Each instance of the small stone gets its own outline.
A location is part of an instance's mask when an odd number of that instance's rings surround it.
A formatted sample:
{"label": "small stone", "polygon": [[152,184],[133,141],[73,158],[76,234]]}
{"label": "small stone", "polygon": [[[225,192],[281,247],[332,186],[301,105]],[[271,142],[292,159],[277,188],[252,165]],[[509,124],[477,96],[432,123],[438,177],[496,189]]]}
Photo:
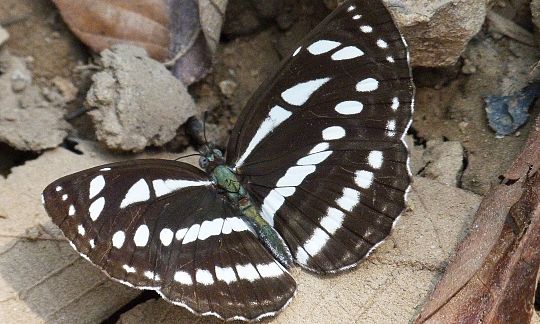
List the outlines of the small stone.
{"label": "small stone", "polygon": [[31,81],[32,81],[30,76],[26,71],[18,70],[14,70],[11,76],[11,82],[12,90],[15,92],[21,92],[26,89],[27,86],[30,85]]}
{"label": "small stone", "polygon": [[468,59],[464,59],[464,63],[461,69],[461,72],[466,75],[470,75],[476,73],[477,69],[475,65]]}
{"label": "small stone", "polygon": [[57,76],[52,79],[52,81],[53,85],[59,90],[61,94],[64,98],[65,102],[70,102],[77,98],[75,97],[77,96],[78,90],[73,84],[71,81],[61,77]]}
{"label": "small stone", "polygon": [[470,125],[468,124],[470,123],[463,121],[458,124],[458,126],[459,128],[462,133],[465,133],[467,128]]}
{"label": "small stone", "polygon": [[223,95],[224,95],[229,98],[233,95],[237,87],[237,83],[235,81],[231,80],[224,80],[220,82],[219,83],[219,87]]}
{"label": "small stone", "polygon": [[463,169],[463,156],[464,152],[463,148],[459,142],[455,141],[430,140],[426,144],[426,149],[423,156],[423,159],[426,164],[426,166],[422,173],[426,177],[437,181],[444,184],[457,187],[459,182],[459,179]]}
{"label": "small stone", "polygon": [[9,39],[9,33],[5,29],[0,26],[0,47],[4,43]]}

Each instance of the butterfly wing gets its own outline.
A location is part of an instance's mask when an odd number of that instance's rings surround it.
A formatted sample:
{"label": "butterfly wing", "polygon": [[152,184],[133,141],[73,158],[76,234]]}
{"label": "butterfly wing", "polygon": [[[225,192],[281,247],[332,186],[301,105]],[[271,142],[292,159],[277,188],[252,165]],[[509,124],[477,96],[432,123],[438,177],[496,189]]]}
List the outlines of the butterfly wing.
{"label": "butterfly wing", "polygon": [[55,224],[59,226],[74,248],[114,279],[138,288],[156,290],[167,299],[200,314],[211,314],[224,318],[253,319],[271,315],[283,308],[291,299],[296,287],[295,282],[285,269],[272,257],[240,218],[238,214],[213,186],[205,173],[188,164],[165,160],[136,160],[100,166],[61,178],[49,185],[43,193],[45,207]]}
{"label": "butterfly wing", "polygon": [[241,114],[228,144],[227,162],[234,167],[244,186],[259,206],[263,216],[282,235],[298,263],[306,268],[322,273],[339,271],[355,265],[389,234],[393,224],[404,208],[405,195],[409,187],[408,153],[403,138],[411,122],[414,92],[406,45],[385,6],[378,0],[345,2],[310,33],[292,55],[282,63],[276,74],[260,87]]}

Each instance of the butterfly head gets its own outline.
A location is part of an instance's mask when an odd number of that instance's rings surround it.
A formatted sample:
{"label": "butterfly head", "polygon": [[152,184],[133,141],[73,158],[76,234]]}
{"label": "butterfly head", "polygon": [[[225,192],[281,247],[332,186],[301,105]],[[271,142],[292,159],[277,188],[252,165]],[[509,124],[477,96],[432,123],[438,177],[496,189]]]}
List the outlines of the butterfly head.
{"label": "butterfly head", "polygon": [[201,155],[199,162],[199,166],[206,171],[209,172],[213,171],[216,167],[225,163],[225,161],[222,153],[219,149],[215,148],[213,144],[209,143],[202,146],[199,151]]}

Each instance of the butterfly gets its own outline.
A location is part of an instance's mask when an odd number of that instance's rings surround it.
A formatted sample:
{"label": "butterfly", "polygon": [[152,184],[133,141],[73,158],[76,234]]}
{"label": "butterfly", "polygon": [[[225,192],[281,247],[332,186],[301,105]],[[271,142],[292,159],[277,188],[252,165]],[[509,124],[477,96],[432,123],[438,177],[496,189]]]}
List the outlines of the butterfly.
{"label": "butterfly", "polygon": [[155,290],[164,298],[197,314],[212,315],[225,319],[253,320],[275,315],[290,303],[297,286],[288,269],[295,265],[318,274],[336,273],[354,267],[372,251],[389,233],[405,206],[405,199],[411,180],[408,164],[409,156],[403,139],[412,120],[414,91],[407,47],[387,8],[380,0],[350,0],[344,2],[316,27],[281,64],[273,75],[257,90],[240,115],[230,137],[225,155],[209,142],[200,148],[200,168],[178,161],[154,159],[128,161],[98,166],[56,180],[45,189],[42,196],[46,211],[78,252],[114,279],[132,287]]}

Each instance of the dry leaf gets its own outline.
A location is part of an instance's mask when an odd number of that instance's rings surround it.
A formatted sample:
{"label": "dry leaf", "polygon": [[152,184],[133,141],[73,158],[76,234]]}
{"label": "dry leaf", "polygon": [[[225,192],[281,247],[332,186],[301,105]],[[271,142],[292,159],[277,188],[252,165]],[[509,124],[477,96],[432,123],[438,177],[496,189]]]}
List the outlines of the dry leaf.
{"label": "dry leaf", "polygon": [[167,5],[161,0],[53,0],[59,9],[62,16],[70,28],[81,40],[95,51],[99,52],[115,44],[125,43],[145,48],[150,56],[158,60],[166,60],[169,56],[169,45],[170,41],[169,28],[169,18]]}
{"label": "dry leaf", "polygon": [[458,322],[463,323],[529,323],[534,311],[533,306],[540,256],[537,252],[540,247],[540,173],[538,169],[540,165],[540,118],[538,118],[525,147],[505,176],[503,183],[493,188],[486,196],[478,209],[471,233],[460,245],[444,276],[437,285],[416,321],[418,323]]}
{"label": "dry leaf", "polygon": [[145,48],[151,57],[160,61],[168,61],[168,65],[173,66],[173,72],[184,84],[188,85],[199,80],[204,77],[211,67],[212,57],[217,45],[226,6],[228,0],[53,0],[59,9],[62,16],[72,31],[86,44],[95,51],[99,52],[117,44],[128,44]]}

